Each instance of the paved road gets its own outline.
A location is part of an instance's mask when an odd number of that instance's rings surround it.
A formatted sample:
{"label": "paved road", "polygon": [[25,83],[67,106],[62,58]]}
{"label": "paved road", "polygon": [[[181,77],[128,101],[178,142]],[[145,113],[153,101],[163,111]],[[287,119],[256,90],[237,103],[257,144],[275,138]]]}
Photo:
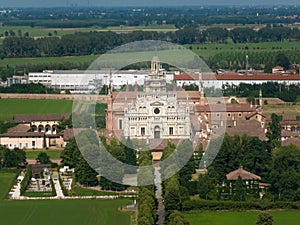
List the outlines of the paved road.
{"label": "paved road", "polygon": [[59,177],[58,172],[53,172],[52,179],[55,187],[56,193],[56,197],[59,198],[64,198],[64,195],[58,178]]}
{"label": "paved road", "polygon": [[158,207],[157,212],[158,218],[157,225],[163,225],[164,223],[164,205],[163,201],[162,192],[161,178],[160,167],[157,165],[155,165],[154,168],[155,181],[156,191],[156,196],[158,203]]}

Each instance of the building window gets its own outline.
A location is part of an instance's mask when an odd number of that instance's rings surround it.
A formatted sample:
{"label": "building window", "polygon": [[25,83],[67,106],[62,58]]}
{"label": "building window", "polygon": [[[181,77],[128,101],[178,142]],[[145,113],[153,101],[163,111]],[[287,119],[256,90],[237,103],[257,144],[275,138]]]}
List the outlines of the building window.
{"label": "building window", "polygon": [[19,144],[20,149],[22,149],[22,143]]}
{"label": "building window", "polygon": [[221,115],[218,113],[215,115],[218,117]]}
{"label": "building window", "polygon": [[241,117],[242,117],[242,113],[239,113],[238,116]]}
{"label": "building window", "polygon": [[226,115],[229,117],[232,115],[229,113]]}
{"label": "building window", "polygon": [[35,141],[32,141],[32,147],[35,147]]}
{"label": "building window", "polygon": [[169,135],[173,135],[173,127],[169,127]]}
{"label": "building window", "polygon": [[155,108],[154,111],[155,114],[159,114],[160,113],[160,109],[159,108]]}
{"label": "building window", "polygon": [[26,142],[25,147],[28,148],[28,143],[27,144]]}
{"label": "building window", "polygon": [[141,127],[141,135],[144,136],[145,134],[145,127]]}
{"label": "building window", "polygon": [[122,120],[120,118],[119,122],[118,127],[119,125],[119,130],[120,130],[124,129],[122,127]]}
{"label": "building window", "polygon": [[179,134],[183,134],[183,127],[179,127]]}

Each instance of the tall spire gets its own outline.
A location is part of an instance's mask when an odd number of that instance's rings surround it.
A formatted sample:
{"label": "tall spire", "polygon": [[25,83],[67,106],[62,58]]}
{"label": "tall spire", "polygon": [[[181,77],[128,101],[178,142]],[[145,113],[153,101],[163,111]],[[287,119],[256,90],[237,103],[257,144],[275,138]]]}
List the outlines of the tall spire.
{"label": "tall spire", "polygon": [[202,72],[200,72],[199,75],[199,86],[200,100],[200,105],[204,105],[205,103],[204,94],[204,90],[202,80]]}
{"label": "tall spire", "polygon": [[109,78],[110,78],[109,82],[108,93],[109,96],[112,96],[113,88],[112,73],[110,70]]}
{"label": "tall spire", "polygon": [[259,106],[262,107],[263,105],[262,91],[262,89],[260,89],[259,94]]}
{"label": "tall spire", "polygon": [[151,64],[151,74],[153,74],[158,75],[160,70],[160,62],[158,56],[154,56],[152,59]]}

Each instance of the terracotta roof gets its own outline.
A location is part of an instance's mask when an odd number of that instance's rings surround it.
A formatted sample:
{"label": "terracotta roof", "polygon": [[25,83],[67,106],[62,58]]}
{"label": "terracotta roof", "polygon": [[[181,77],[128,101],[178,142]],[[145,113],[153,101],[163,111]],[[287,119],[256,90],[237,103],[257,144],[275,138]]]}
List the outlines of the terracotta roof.
{"label": "terracotta roof", "polygon": [[258,112],[254,112],[254,113],[247,116],[246,115],[246,119],[250,119],[252,117],[256,115],[259,115],[265,118],[266,117],[262,114]]}
{"label": "terracotta roof", "polygon": [[265,129],[261,127],[261,123],[255,120],[239,120],[237,121],[236,122],[236,126],[232,125],[232,122],[228,121],[227,120],[226,127],[227,125],[226,132],[231,136],[237,135],[241,135],[245,134],[249,136],[256,137],[257,137],[261,140],[266,140]]}
{"label": "terracotta roof", "polygon": [[63,140],[68,142],[68,141],[76,135],[80,133],[82,131],[87,130],[84,128],[68,128],[70,129],[66,129],[61,132],[60,131],[60,135],[64,136],[63,137]]}
{"label": "terracotta roof", "polygon": [[199,112],[255,112],[255,107],[252,107],[248,104],[210,104],[211,105],[207,105],[201,106],[203,105],[197,105],[195,106],[195,110]]}
{"label": "terracotta roof", "polygon": [[282,121],[296,121],[296,115],[291,115],[283,114],[282,117]]}
{"label": "terracotta roof", "polygon": [[245,170],[241,167],[240,168],[227,174],[226,176],[227,180],[233,180],[237,181],[240,176],[242,179],[243,180],[261,180],[261,177],[252,173],[249,172]]}
{"label": "terracotta roof", "polygon": [[[202,81],[207,81],[218,80],[222,81],[223,80],[237,80],[235,81],[244,80],[254,80],[271,81],[284,80],[288,81],[289,80],[300,81],[300,75],[298,74],[293,75],[287,74],[256,74],[242,75],[238,73],[232,72],[233,73],[219,74],[219,75],[212,73],[206,74],[202,74]],[[199,80],[198,75],[179,74],[181,75],[174,75],[174,80]]]}
{"label": "terracotta roof", "polygon": [[21,124],[19,124],[16,126],[8,129],[7,133],[10,133],[21,132],[21,133],[30,131],[31,130],[29,126],[27,125]]}
{"label": "terracotta roof", "polygon": [[281,136],[284,137],[299,137],[300,135],[299,133],[294,132],[287,130],[283,129],[282,131],[281,129]]}
{"label": "terracotta roof", "polygon": [[280,70],[284,69],[284,68],[280,66],[276,66],[271,69],[282,69]]}
{"label": "terracotta roof", "polygon": [[58,121],[64,118],[64,119],[68,119],[70,116],[70,114],[16,114],[18,115],[14,115],[14,122],[17,123],[28,123],[36,121]]}
{"label": "terracotta roof", "polygon": [[300,139],[298,138],[289,138],[281,142],[282,144],[282,146],[288,146],[292,144],[298,147],[299,149],[300,147]]}
{"label": "terracotta roof", "polygon": [[45,135],[45,133],[39,132],[10,132],[12,133],[8,133],[0,134],[0,137],[44,137]]}

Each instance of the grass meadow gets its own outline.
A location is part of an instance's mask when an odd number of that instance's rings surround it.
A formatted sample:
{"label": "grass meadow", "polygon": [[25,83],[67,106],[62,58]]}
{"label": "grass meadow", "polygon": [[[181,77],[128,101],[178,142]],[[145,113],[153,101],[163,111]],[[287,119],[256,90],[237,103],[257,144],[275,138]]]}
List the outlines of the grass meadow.
{"label": "grass meadow", "polygon": [[72,107],[73,101],[71,100],[56,100],[34,99],[0,99],[0,120],[7,120],[12,119],[14,114],[43,114],[66,113],[71,113],[72,111]]}
{"label": "grass meadow", "polygon": [[0,170],[0,224],[11,225],[38,225],[42,224],[47,225],[93,225],[97,224],[114,225],[129,225],[130,223],[131,213],[118,211],[120,210],[117,209],[125,205],[133,202],[127,199],[109,200],[37,200],[27,201],[5,200],[3,199],[8,191],[15,176],[15,171],[9,172]]}
{"label": "grass meadow", "polygon": [[284,115],[282,114],[289,115],[300,115],[300,105],[273,105],[269,104],[271,105],[264,105],[263,108],[264,115],[269,116],[273,113],[277,114],[278,115]]}
{"label": "grass meadow", "polygon": [[[185,213],[185,217],[190,223],[190,225],[255,225],[259,212],[257,211],[251,211],[247,212],[209,212],[189,213]],[[268,211],[273,217],[274,221],[273,225],[299,225],[300,217],[300,211]]]}

